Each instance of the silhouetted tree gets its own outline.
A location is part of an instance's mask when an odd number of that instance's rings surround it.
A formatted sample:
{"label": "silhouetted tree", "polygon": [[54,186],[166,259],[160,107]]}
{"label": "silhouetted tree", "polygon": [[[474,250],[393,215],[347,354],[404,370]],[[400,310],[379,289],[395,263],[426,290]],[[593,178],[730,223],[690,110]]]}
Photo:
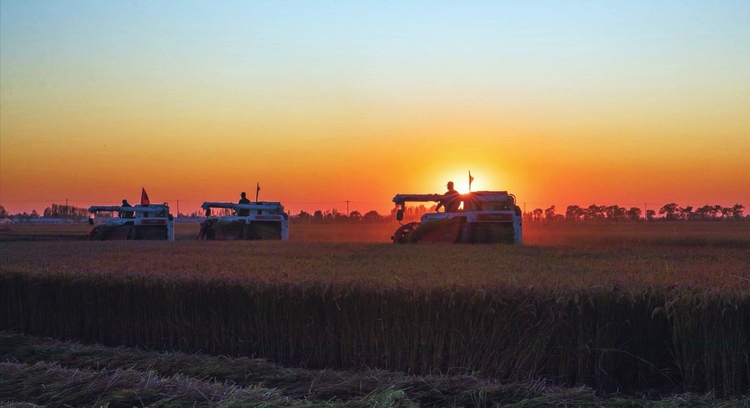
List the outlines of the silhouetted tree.
{"label": "silhouetted tree", "polygon": [[675,203],[671,203],[664,205],[659,211],[659,215],[665,215],[665,219],[668,220],[676,220],[677,218],[676,214],[677,212],[678,205]]}
{"label": "silhouetted tree", "polygon": [[637,221],[640,219],[642,212],[640,208],[638,207],[631,207],[627,212],[628,218],[632,221]]}
{"label": "silhouetted tree", "polygon": [[726,219],[727,218],[732,214],[732,208],[730,207],[722,207],[720,211],[721,211],[722,218]]}
{"label": "silhouetted tree", "polygon": [[364,222],[369,223],[376,223],[381,221],[382,217],[376,211],[372,210],[364,214],[363,219]]}
{"label": "silhouetted tree", "polygon": [[616,219],[616,214],[618,208],[620,208],[616,205],[605,206],[605,215],[607,219],[611,221]]}
{"label": "silhouetted tree", "polygon": [[701,219],[715,219],[718,214],[720,213],[721,209],[721,205],[710,205],[706,204],[695,211],[697,215],[698,213]]}
{"label": "silhouetted tree", "polygon": [[301,209],[300,213],[295,216],[291,217],[296,221],[302,223],[310,223],[311,219],[311,215],[305,211]]}
{"label": "silhouetted tree", "polygon": [[710,217],[709,213],[710,215],[711,206],[706,205],[701,207],[700,207],[695,210],[695,217],[698,219],[704,220]]}
{"label": "silhouetted tree", "polygon": [[318,223],[322,223],[323,221],[323,212],[320,210],[316,210],[313,214],[313,222]]}
{"label": "silhouetted tree", "polygon": [[732,208],[732,214],[733,218],[737,219],[741,219],[743,215],[743,212],[745,208],[744,205],[737,203],[739,204],[735,204]]}
{"label": "silhouetted tree", "polygon": [[677,208],[678,215],[680,219],[689,220],[693,219],[693,208],[692,206],[688,206],[684,208],[681,207]]}
{"label": "silhouetted tree", "polygon": [[605,212],[606,206],[597,206],[596,204],[592,204],[584,210],[584,220],[601,220],[605,218]]}
{"label": "silhouetted tree", "polygon": [[610,206],[606,206],[604,210],[607,219],[615,221],[621,221],[626,219],[627,211],[624,207],[621,207],[617,205],[612,205]]}
{"label": "silhouetted tree", "polygon": [[532,211],[533,216],[533,220],[536,221],[541,221],[543,216],[543,210],[541,208],[537,208]]}
{"label": "silhouetted tree", "polygon": [[646,212],[646,218],[648,221],[652,221],[655,220],[656,216],[656,214],[655,210],[651,209],[648,209]]}
{"label": "silhouetted tree", "polygon": [[552,206],[544,210],[544,216],[546,220],[550,221],[554,220],[556,214],[555,213],[555,207],[553,204]]}
{"label": "silhouetted tree", "polygon": [[566,212],[565,216],[567,220],[572,221],[580,221],[584,214],[584,210],[580,207],[577,205],[569,205],[566,210]]}
{"label": "silhouetted tree", "polygon": [[0,218],[4,218],[8,217],[8,213],[7,213],[5,208],[1,205],[0,206]]}

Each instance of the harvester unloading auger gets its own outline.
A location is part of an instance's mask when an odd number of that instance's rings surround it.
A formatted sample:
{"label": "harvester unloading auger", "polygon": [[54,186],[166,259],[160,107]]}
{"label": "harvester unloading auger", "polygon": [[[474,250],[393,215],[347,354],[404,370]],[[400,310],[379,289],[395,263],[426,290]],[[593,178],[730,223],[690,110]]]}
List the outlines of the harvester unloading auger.
{"label": "harvester unloading auger", "polygon": [[[202,224],[196,239],[201,240],[288,240],[288,216],[284,211],[284,207],[278,202],[271,202],[261,201],[256,203],[242,204],[227,202],[203,202],[202,207],[206,213],[206,219]],[[222,209],[229,209],[234,214],[221,216],[212,216],[211,208]]]}
{"label": "harvester unloading auger", "polygon": [[423,214],[420,222],[412,222],[400,225],[392,237],[393,243],[439,242],[458,243],[495,243],[522,244],[522,212],[516,204],[515,196],[505,191],[479,191],[455,196],[432,194],[397,194],[392,201],[399,207],[397,211],[397,221],[402,222],[406,202],[445,202],[451,200],[459,200],[463,202],[463,209],[451,212]]}

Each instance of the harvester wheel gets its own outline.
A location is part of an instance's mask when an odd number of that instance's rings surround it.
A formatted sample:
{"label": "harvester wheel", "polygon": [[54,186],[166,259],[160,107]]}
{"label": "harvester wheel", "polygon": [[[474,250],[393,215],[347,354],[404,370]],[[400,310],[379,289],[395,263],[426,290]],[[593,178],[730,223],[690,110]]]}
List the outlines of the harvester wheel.
{"label": "harvester wheel", "polygon": [[200,224],[200,230],[195,239],[198,240],[211,240],[215,239],[215,232],[213,228],[213,224],[214,220],[207,219]]}
{"label": "harvester wheel", "polygon": [[421,224],[418,222],[412,222],[405,224],[401,225],[394,233],[395,234],[391,237],[393,243],[402,243],[400,244],[406,243],[405,237],[409,233],[418,227]]}
{"label": "harvester wheel", "polygon": [[99,225],[98,225],[93,228],[92,228],[88,234],[88,239],[93,241],[94,240],[102,240],[102,234],[103,226]]}

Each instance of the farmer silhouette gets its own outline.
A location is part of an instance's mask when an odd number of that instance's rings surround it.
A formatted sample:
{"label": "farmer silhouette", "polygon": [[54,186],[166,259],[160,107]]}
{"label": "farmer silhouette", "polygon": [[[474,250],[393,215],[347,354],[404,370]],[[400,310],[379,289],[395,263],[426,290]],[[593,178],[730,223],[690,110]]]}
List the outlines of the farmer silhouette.
{"label": "farmer silhouette", "polygon": [[[246,194],[245,192],[241,192],[241,198],[238,203],[239,204],[250,204],[250,200],[246,198]],[[237,213],[238,216],[249,216],[250,210],[248,209],[239,209]]]}
{"label": "farmer silhouette", "polygon": [[[120,210],[118,214],[119,218],[134,218],[134,212],[132,211],[124,211]],[[133,207],[126,201],[128,200],[124,199],[123,198],[121,207]]]}
{"label": "farmer silhouette", "polygon": [[439,201],[437,205],[436,210],[437,212],[441,207],[445,207],[445,212],[456,212],[459,210],[460,202],[460,193],[454,189],[454,184],[451,180],[447,184],[448,190]]}

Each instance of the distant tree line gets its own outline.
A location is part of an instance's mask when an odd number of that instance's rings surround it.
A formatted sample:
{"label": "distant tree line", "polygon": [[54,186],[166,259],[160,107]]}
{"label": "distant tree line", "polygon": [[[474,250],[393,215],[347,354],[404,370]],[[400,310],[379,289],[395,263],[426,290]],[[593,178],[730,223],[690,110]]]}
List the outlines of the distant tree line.
{"label": "distant tree line", "polygon": [[695,209],[691,206],[681,207],[674,203],[669,203],[660,208],[657,215],[657,210],[647,209],[645,215],[640,207],[621,207],[617,205],[606,206],[593,204],[587,207],[583,207],[576,205],[568,205],[564,214],[558,214],[554,205],[546,209],[538,208],[523,214],[524,220],[533,222],[548,221],[570,221],[574,222],[589,221],[638,221],[644,219],[650,221],[658,220],[675,221],[740,220],[744,218],[744,205],[738,203],[731,207],[724,207],[720,205],[706,205]]}
{"label": "distant tree line", "polygon": [[56,204],[53,203],[50,207],[45,208],[42,217],[49,218],[62,218],[74,220],[78,220],[83,219],[88,217],[88,209],[84,208],[66,205]]}
{"label": "distant tree line", "polygon": [[[705,205],[701,207],[686,206],[682,207],[675,203],[663,205],[659,210],[649,209],[644,213],[640,207],[621,207],[617,205],[599,205],[593,204],[587,207],[568,205],[564,213],[558,213],[555,204],[545,209],[537,208],[523,214],[523,219],[530,222],[553,221],[583,222],[590,221],[635,221],[644,220],[686,221],[741,220],[749,217],[744,215],[745,206],[738,203],[731,207],[724,207],[720,205]],[[396,208],[383,216],[373,209],[363,214],[356,210],[347,214],[334,210],[317,210],[311,213],[302,210],[298,214],[290,215],[290,223],[328,224],[337,223],[387,223],[396,221]],[[0,204],[0,218],[14,218],[24,220],[40,218],[59,218],[79,221],[89,216],[87,208],[52,203],[41,215],[34,210],[30,213],[9,214]],[[418,221],[423,214],[435,211],[435,206],[418,205],[405,207],[403,222]],[[190,213],[179,213],[179,217],[202,217],[206,214],[201,210]],[[213,211],[213,216],[231,215],[232,209],[218,209]]]}
{"label": "distant tree line", "polygon": [[25,212],[14,214],[8,213],[4,207],[0,204],[0,218],[12,218],[24,221],[29,221],[33,219],[46,218],[56,218],[74,221],[79,221],[88,217],[88,209],[69,205],[59,204],[53,204],[46,208],[41,215],[35,210],[30,213]]}
{"label": "distant tree line", "polygon": [[730,219],[742,219],[745,207],[741,204],[736,204],[732,207],[723,207],[719,205],[706,205],[694,209],[692,206],[680,207],[675,203],[671,203],[664,206],[659,210],[659,215],[663,214],[666,220],[688,220],[686,221],[701,220]]}
{"label": "distant tree line", "polygon": [[[358,224],[360,223],[371,224],[395,222],[396,218],[396,207],[387,214],[383,215],[374,210],[368,211],[363,214],[359,211],[353,211],[348,214],[337,211],[336,209],[323,211],[319,210],[309,213],[303,210],[296,214],[290,216],[290,223],[297,223],[320,224],[347,223]],[[424,205],[419,205],[415,206],[406,206],[404,213],[403,222],[418,221],[425,212],[435,211],[435,204],[428,208]]]}
{"label": "distant tree line", "polygon": [[298,214],[290,216],[290,223],[311,224],[322,224],[345,223],[378,223],[387,222],[386,217],[373,210],[363,214],[357,210],[353,211],[348,214],[342,213],[334,209],[325,211],[317,210],[311,213],[302,210]]}
{"label": "distant tree line", "polygon": [[24,220],[29,220],[35,218],[39,218],[40,216],[35,209],[30,214],[26,212],[15,214],[8,213],[4,207],[0,204],[0,218],[12,218]]}

